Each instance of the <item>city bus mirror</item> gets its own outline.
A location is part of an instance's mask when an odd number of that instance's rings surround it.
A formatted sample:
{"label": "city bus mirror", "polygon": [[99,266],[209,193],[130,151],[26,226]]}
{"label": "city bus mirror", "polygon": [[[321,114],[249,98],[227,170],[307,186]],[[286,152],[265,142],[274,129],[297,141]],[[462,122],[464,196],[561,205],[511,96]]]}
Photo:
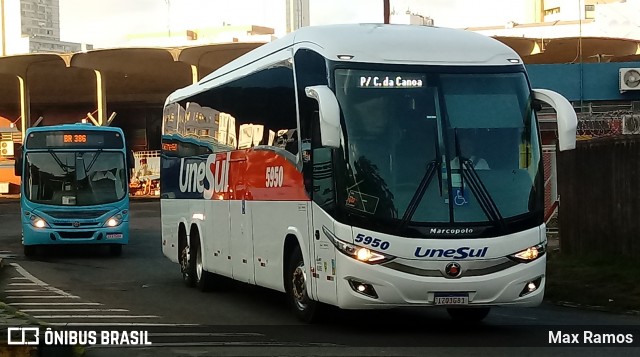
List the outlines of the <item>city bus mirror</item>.
{"label": "city bus mirror", "polygon": [[555,109],[557,115],[558,139],[559,148],[561,151],[575,149],[576,143],[577,116],[573,107],[567,99],[561,95],[553,91],[544,89],[533,89],[534,99],[546,103]]}
{"label": "city bus mirror", "polygon": [[306,87],[305,90],[307,97],[315,99],[318,103],[319,111],[319,122],[321,141],[322,147],[331,148],[338,148],[340,145],[340,109],[336,98],[334,94],[327,86],[321,85],[315,86]]}
{"label": "city bus mirror", "polygon": [[16,145],[14,149],[14,159],[15,157],[14,164],[14,173],[16,177],[20,177],[22,173],[23,160],[22,155],[22,146],[18,146]]}

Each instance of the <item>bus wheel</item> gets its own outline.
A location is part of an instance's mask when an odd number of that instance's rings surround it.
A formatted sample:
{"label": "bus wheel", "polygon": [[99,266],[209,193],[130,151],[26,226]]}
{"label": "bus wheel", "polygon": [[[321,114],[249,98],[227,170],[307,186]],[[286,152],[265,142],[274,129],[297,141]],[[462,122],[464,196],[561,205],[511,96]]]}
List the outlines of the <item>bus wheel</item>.
{"label": "bus wheel", "polygon": [[288,300],[293,312],[298,319],[308,323],[312,322],[316,319],[317,302],[311,300],[308,295],[307,290],[307,278],[305,270],[304,262],[300,248],[297,246],[289,260],[287,273],[285,276],[285,286]]}
{"label": "bus wheel", "polygon": [[24,255],[27,257],[31,257],[35,255],[36,254],[37,246],[35,245],[25,245],[23,246],[24,250]]}
{"label": "bus wheel", "polygon": [[195,286],[196,267],[195,260],[191,258],[190,250],[189,246],[185,244],[180,254],[180,265],[184,283],[189,287]]}
{"label": "bus wheel", "polygon": [[199,290],[204,291],[209,291],[213,283],[213,274],[204,270],[204,267],[202,258],[202,254],[201,250],[198,245],[196,250],[195,269],[195,285]]}
{"label": "bus wheel", "polygon": [[121,244],[113,244],[109,246],[110,255],[113,256],[121,256],[122,254],[122,248],[123,248]]}
{"label": "bus wheel", "polygon": [[490,308],[486,307],[481,308],[447,308],[447,311],[451,318],[455,320],[466,322],[479,322],[483,320],[490,312]]}

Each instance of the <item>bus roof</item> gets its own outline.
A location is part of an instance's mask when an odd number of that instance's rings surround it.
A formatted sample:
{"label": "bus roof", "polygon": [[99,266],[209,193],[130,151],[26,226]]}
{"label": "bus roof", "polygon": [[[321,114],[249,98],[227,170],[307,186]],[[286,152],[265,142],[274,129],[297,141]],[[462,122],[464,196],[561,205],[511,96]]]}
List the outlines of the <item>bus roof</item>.
{"label": "bus roof", "polygon": [[40,126],[27,128],[26,133],[38,131],[46,131],[69,130],[85,130],[108,131],[117,131],[122,133],[122,129],[118,127],[100,126],[95,126],[89,123],[73,123],[69,124],[62,124],[46,126]]}
{"label": "bus roof", "polygon": [[[308,45],[326,58],[335,61],[389,64],[470,66],[479,65],[522,65],[522,61],[515,51],[501,42],[487,36],[464,30],[426,26],[387,24],[346,24],[342,25],[310,26],[301,28],[281,38],[257,48],[234,60],[208,75],[195,84],[177,90],[167,98],[167,103],[177,101],[210,88],[220,83],[219,78],[269,55],[289,47]],[[338,56],[354,56],[348,60],[342,60]]]}

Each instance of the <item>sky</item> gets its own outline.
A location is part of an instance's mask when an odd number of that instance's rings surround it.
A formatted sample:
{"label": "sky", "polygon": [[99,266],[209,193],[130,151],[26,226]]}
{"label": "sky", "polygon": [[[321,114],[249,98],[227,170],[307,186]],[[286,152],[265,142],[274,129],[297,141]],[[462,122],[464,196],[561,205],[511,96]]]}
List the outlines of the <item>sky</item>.
{"label": "sky", "polygon": [[[101,47],[113,46],[124,43],[128,34],[136,34],[154,32],[158,33],[198,28],[217,27],[225,23],[235,25],[258,25],[274,28],[277,36],[283,35],[285,31],[285,0],[280,0],[59,0],[60,8],[61,40],[66,41],[88,43]],[[390,0],[391,8],[401,13],[407,10],[433,18],[436,26],[459,27],[499,25],[511,21],[519,21],[524,15],[524,0]],[[310,25],[344,23],[383,22],[382,0],[310,0]]]}

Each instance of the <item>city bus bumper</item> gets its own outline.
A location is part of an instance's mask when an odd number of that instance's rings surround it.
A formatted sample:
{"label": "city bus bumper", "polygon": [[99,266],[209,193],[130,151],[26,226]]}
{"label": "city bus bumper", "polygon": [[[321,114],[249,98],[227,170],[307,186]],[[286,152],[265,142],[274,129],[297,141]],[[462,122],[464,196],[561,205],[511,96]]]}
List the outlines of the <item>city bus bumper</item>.
{"label": "city bus bumper", "polygon": [[23,225],[23,245],[55,245],[78,244],[120,244],[124,245],[128,244],[129,236],[129,222],[123,222],[115,227],[103,227],[91,229],[70,229],[48,228],[37,228],[30,225]]}
{"label": "city bus bumper", "polygon": [[[369,265],[338,254],[338,266],[346,266],[345,272],[350,272],[349,275],[337,276],[337,306],[346,309],[358,309],[387,308],[405,306],[437,306],[450,307],[501,306],[533,307],[541,304],[543,300],[546,276],[546,255],[526,264],[522,263],[497,272],[479,276],[452,278],[413,275],[384,267],[380,265]],[[468,301],[466,305],[437,305],[435,296],[466,296]],[[525,293],[530,282],[537,284],[534,291]],[[358,292],[358,284],[365,284],[366,289],[364,293]],[[369,297],[365,294],[370,292],[370,287],[376,293]]]}

